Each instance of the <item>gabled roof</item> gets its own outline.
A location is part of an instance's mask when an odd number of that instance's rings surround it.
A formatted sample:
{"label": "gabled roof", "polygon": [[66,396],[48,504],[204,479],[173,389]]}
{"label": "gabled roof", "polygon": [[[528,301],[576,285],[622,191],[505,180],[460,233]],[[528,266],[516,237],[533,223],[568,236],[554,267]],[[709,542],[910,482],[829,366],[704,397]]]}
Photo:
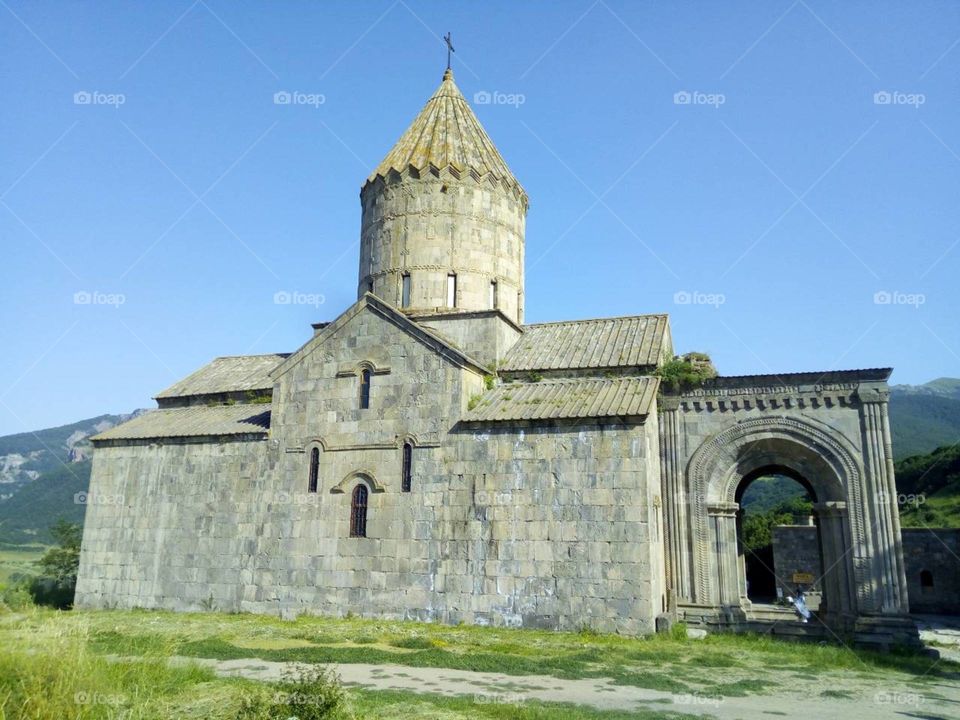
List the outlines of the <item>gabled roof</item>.
{"label": "gabled roof", "polygon": [[155,400],[202,395],[272,389],[273,383],[269,376],[270,371],[286,358],[288,354],[268,354],[262,355],[218,357],[198,370],[158,394]]}
{"label": "gabled roof", "polygon": [[484,422],[581,418],[628,417],[647,416],[654,405],[659,379],[654,377],[621,377],[612,379],[586,378],[541,381],[534,383],[511,383],[501,384],[484,394],[476,406],[463,417],[464,421]]}
{"label": "gabled roof", "polygon": [[481,374],[487,374],[490,370],[479,362],[466,354],[433,331],[411,320],[398,310],[370,293],[365,293],[362,297],[335,320],[319,330],[310,340],[275,367],[269,374],[273,382],[291,369],[346,324],[362,310],[368,308],[391,322],[397,327],[453,364],[470,369]]}
{"label": "gabled roof", "polygon": [[439,87],[413,122],[368,179],[370,183],[378,177],[386,177],[391,170],[402,173],[410,167],[422,171],[432,167],[440,170],[449,167],[458,172],[471,172],[479,179],[492,178],[516,190],[525,197],[525,193],[485,131],[455,83],[451,72],[448,68]]}
{"label": "gabled roof", "polygon": [[92,441],[134,440],[197,437],[219,437],[235,435],[266,435],[270,425],[270,409],[268,405],[237,404],[233,405],[203,406],[151,410],[131,420],[92,437]]}
{"label": "gabled roof", "polygon": [[655,366],[661,361],[669,343],[668,315],[642,315],[634,316],[524,325],[524,333],[503,359],[499,367],[502,372],[573,369],[588,369]]}

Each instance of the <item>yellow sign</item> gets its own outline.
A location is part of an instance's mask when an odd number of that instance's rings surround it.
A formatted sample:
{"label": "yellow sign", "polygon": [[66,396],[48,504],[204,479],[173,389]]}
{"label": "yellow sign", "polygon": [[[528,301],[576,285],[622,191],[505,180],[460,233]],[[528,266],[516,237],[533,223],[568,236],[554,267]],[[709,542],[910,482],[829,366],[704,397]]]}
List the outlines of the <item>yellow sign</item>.
{"label": "yellow sign", "polygon": [[813,584],[814,580],[814,576],[812,573],[798,572],[794,572],[792,578],[792,582],[800,584]]}

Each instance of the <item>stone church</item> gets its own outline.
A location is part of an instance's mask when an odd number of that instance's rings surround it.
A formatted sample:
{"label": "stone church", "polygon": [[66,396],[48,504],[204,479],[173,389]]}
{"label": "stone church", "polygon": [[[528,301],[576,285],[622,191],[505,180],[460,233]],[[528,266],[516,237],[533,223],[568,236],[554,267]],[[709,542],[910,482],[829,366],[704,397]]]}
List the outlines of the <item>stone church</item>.
{"label": "stone church", "polygon": [[855,632],[891,640],[911,634],[887,409],[889,369],[876,369],[714,378],[691,390],[661,388],[656,369],[675,356],[668,316],[659,314],[524,324],[524,249],[528,196],[478,121],[448,70],[434,95],[361,189],[361,245],[356,302],[332,322],[316,323],[308,340],[292,353],[218,358],[157,395],[158,408],[97,436],[76,596],[78,608],[133,607],[268,613],[378,616],[442,622],[647,633],[661,614],[711,626],[748,626],[763,619],[748,592],[739,533],[739,500],[752,480],[775,472],[797,479],[813,498],[822,574],[808,579],[823,594],[819,617],[831,632]]}

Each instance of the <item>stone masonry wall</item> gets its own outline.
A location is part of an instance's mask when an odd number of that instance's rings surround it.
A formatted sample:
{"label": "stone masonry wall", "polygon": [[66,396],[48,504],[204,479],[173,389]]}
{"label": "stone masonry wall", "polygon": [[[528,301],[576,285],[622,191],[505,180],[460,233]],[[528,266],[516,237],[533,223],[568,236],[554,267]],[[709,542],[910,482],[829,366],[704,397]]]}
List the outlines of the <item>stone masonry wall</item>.
{"label": "stone masonry wall", "polygon": [[[960,529],[926,528],[902,529],[905,563],[911,612],[960,615],[960,538]],[[930,572],[933,586],[925,586],[921,581],[921,576],[924,571]]]}
{"label": "stone masonry wall", "polygon": [[[960,563],[957,559],[960,554],[960,529],[941,529],[909,528],[902,531],[910,611],[917,613],[960,614]],[[816,527],[780,526],[774,528],[775,571],[778,577],[789,578],[794,567],[816,558],[816,568],[820,565],[817,544],[817,532]],[[925,571],[932,573],[933,587],[924,587],[921,582],[921,574]],[[811,570],[819,578],[819,570]]]}
{"label": "stone masonry wall", "polygon": [[[461,427],[457,422],[471,396],[483,391],[483,374],[444,358],[371,309],[363,308],[338,329],[316,337],[275,386],[271,438],[262,442],[146,445],[97,448],[91,492],[122,495],[122,503],[89,506],[76,604],[82,607],[132,606],[295,614],[359,615],[499,625],[650,632],[664,601],[656,414],[643,424]],[[359,482],[370,488],[366,538],[349,537],[351,493]],[[356,363],[374,366],[370,409],[357,408]],[[413,442],[412,492],[401,492],[402,442]],[[311,448],[321,449],[319,492],[307,492]]]}
{"label": "stone masonry wall", "polygon": [[815,581],[813,585],[801,584],[806,592],[815,592],[821,590],[823,570],[817,536],[817,528],[813,526],[790,525],[790,526],[775,526],[772,531],[774,567],[777,587],[781,589],[784,596],[793,595],[798,585],[793,579],[795,573],[811,574]]}
{"label": "stone masonry wall", "polygon": [[244,582],[252,581],[252,558],[258,534],[263,530],[263,507],[274,499],[270,481],[273,464],[266,441],[180,444],[176,443],[97,448],[94,453],[75,603],[79,607],[139,607],[190,610],[238,607]]}
{"label": "stone masonry wall", "polygon": [[490,281],[497,281],[497,307],[515,322],[522,323],[523,263],[526,206],[522,198],[496,185],[478,182],[468,175],[460,180],[445,170],[436,175],[426,173],[421,177],[392,175],[388,181],[378,180],[363,188],[359,295],[367,291],[372,281],[374,294],[396,307],[401,307],[401,275],[408,272],[411,279],[411,309],[426,310],[447,307],[447,274],[453,271],[457,276],[457,308],[467,310],[489,310]]}

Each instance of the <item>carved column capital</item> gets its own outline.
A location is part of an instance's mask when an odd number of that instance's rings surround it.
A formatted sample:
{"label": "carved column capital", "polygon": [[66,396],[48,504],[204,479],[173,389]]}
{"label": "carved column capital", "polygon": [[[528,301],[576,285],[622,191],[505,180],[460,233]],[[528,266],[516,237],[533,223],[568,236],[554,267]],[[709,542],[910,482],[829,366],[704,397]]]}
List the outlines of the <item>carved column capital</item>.
{"label": "carved column capital", "polygon": [[738,503],[731,503],[722,502],[718,503],[712,503],[707,505],[707,511],[710,516],[721,517],[736,517],[739,507]]}
{"label": "carved column capital", "polygon": [[842,517],[847,515],[847,503],[843,501],[828,501],[815,504],[814,510],[820,518],[837,517]]}
{"label": "carved column capital", "polygon": [[864,403],[884,403],[888,402],[890,395],[890,390],[886,383],[865,382],[859,384],[856,393],[859,400]]}
{"label": "carved column capital", "polygon": [[659,411],[664,412],[673,412],[678,410],[680,401],[678,397],[672,396],[662,396],[657,399]]}

